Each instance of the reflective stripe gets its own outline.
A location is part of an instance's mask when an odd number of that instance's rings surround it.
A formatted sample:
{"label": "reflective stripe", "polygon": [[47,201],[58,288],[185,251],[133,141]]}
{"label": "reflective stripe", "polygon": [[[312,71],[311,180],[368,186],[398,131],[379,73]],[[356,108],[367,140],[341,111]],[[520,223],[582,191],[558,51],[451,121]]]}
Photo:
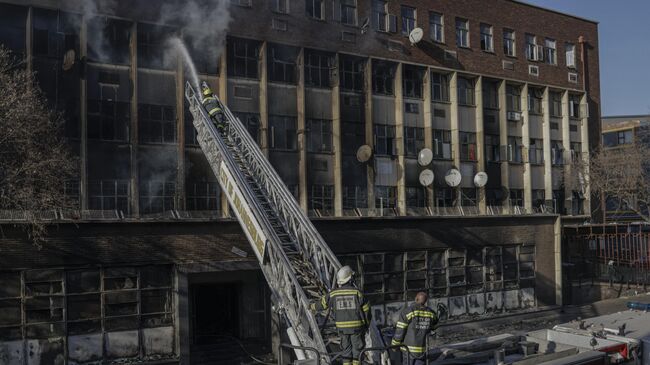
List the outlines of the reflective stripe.
{"label": "reflective stripe", "polygon": [[330,296],[347,295],[356,295],[361,296],[361,295],[360,291],[356,290],[335,290],[330,293]]}
{"label": "reflective stripe", "polygon": [[339,328],[353,328],[360,327],[364,325],[364,321],[358,320],[354,321],[347,321],[335,322],[336,327]]}
{"label": "reflective stripe", "polygon": [[221,111],[221,108],[217,107],[212,109],[208,112],[212,117],[212,115],[217,113],[217,112]]}
{"label": "reflective stripe", "polygon": [[408,323],[400,322],[398,321],[396,325],[398,329],[399,328],[406,329],[408,327]]}
{"label": "reflective stripe", "polygon": [[401,345],[402,343],[402,342],[395,339],[394,338],[391,342],[391,345]]}
{"label": "reflective stripe", "polygon": [[358,360],[353,360],[352,363],[352,365],[360,365],[360,361]]}
{"label": "reflective stripe", "polygon": [[323,308],[323,309],[327,309],[328,307],[327,303],[326,298],[324,295],[321,299],[321,304]]}
{"label": "reflective stripe", "polygon": [[421,353],[425,351],[425,348],[423,347],[407,346],[409,352],[414,353]]}
{"label": "reflective stripe", "polygon": [[420,310],[416,310],[411,312],[406,315],[407,319],[410,320],[415,317],[419,317],[434,318],[434,313],[428,311]]}
{"label": "reflective stripe", "polygon": [[208,102],[215,101],[217,100],[213,97],[207,97],[203,99],[202,103],[204,104]]}
{"label": "reflective stripe", "polygon": [[366,303],[366,304],[362,306],[362,310],[365,312],[368,312],[370,309],[370,307],[369,303]]}

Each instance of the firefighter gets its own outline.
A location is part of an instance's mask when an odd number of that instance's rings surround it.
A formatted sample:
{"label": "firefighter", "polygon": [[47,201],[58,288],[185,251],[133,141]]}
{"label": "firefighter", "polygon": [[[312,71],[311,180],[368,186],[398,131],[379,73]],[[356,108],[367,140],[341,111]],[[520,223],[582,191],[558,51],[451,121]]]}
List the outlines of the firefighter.
{"label": "firefighter", "polygon": [[399,314],[399,318],[396,324],[395,333],[391,343],[393,345],[399,345],[404,344],[408,349],[408,354],[405,350],[403,356],[404,360],[403,365],[424,365],[427,348],[427,337],[435,328],[438,322],[438,318],[432,309],[426,306],[428,298],[427,294],[423,292],[417,292],[414,303],[402,309]]}
{"label": "firefighter", "polygon": [[360,365],[359,361],[360,353],[365,346],[364,337],[370,322],[370,305],[366,300],[362,292],[354,286],[353,281],[354,271],[348,266],[343,266],[337,273],[337,281],[338,287],[332,290],[319,301],[311,304],[312,311],[320,311],[330,309],[332,313],[335,324],[341,340],[342,360],[342,365]]}
{"label": "firefighter", "polygon": [[202,103],[219,131],[224,132],[226,125],[225,120],[225,116],[223,112],[222,105],[214,95],[211,89],[205,81],[201,84],[203,97]]}

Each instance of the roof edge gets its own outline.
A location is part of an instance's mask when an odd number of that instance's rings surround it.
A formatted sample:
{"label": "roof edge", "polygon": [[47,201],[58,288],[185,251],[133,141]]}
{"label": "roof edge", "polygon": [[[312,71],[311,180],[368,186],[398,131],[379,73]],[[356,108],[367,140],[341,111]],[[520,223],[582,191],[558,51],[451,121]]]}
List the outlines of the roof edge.
{"label": "roof edge", "polygon": [[572,14],[549,8],[533,4],[523,0],[509,0],[509,1],[520,4],[539,9],[566,16],[585,21],[598,25],[601,22],[591,19],[582,17]]}

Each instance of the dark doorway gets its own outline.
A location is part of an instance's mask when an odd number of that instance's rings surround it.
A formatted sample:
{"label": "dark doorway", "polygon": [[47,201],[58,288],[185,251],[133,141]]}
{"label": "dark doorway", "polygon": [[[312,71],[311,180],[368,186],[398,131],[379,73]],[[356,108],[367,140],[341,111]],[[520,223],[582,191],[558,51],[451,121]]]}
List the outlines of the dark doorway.
{"label": "dark doorway", "polygon": [[191,289],[194,309],[193,314],[194,344],[204,344],[213,343],[215,339],[220,336],[228,336],[239,337],[240,331],[240,305],[241,283],[224,283],[194,284]]}

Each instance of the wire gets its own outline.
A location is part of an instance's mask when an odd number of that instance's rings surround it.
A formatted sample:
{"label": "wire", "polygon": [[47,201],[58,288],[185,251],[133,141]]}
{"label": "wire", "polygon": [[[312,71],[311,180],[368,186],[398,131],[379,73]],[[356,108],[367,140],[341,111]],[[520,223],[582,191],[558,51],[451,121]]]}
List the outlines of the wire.
{"label": "wire", "polygon": [[233,336],[225,335],[217,335],[213,337],[222,338],[227,338],[235,341],[249,358],[258,363],[264,365],[278,365],[274,363],[269,363],[259,359],[252,354],[247,350],[242,342],[237,338]]}

